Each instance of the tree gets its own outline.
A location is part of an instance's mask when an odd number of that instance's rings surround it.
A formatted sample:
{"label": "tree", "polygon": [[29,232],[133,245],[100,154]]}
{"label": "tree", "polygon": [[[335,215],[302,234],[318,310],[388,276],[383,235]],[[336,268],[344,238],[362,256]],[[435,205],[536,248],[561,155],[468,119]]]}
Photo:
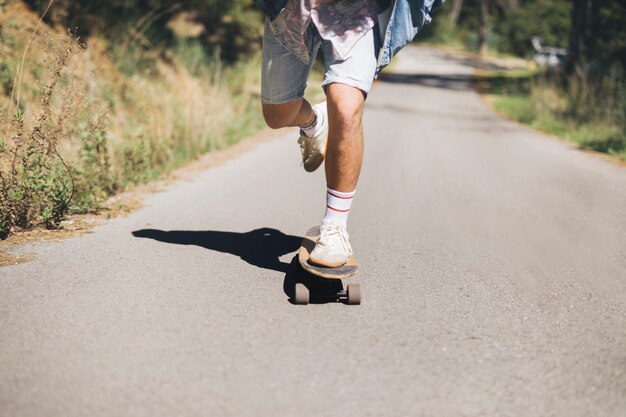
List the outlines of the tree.
{"label": "tree", "polygon": [[569,52],[569,61],[567,69],[569,73],[572,73],[584,66],[588,39],[588,18],[592,0],[573,0],[572,17],[572,22],[570,31]]}
{"label": "tree", "polygon": [[449,19],[452,27],[455,28],[458,23],[463,4],[463,0],[454,0],[452,7],[452,8]]}
{"label": "tree", "polygon": [[479,37],[478,35],[478,51],[482,54],[486,51],[487,45],[488,24],[489,12],[489,4],[488,0],[479,0],[480,12]]}

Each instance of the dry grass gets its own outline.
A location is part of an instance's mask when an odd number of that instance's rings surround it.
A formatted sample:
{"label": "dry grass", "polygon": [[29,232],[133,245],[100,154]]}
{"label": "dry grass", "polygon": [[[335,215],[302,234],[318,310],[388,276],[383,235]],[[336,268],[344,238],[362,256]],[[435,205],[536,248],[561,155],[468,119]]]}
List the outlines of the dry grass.
{"label": "dry grass", "polygon": [[223,68],[218,56],[208,56],[204,50],[191,43],[183,43],[174,52],[146,48],[136,30],[130,31],[120,46],[111,45],[107,39],[92,37],[83,45],[71,35],[37,23],[41,20],[18,1],[11,1],[0,15],[0,201],[0,238],[12,232],[39,226],[54,228],[70,212],[96,212],[105,200],[115,193],[160,177],[208,152],[222,148],[259,129],[263,125],[258,107],[259,57],[229,68]]}
{"label": "dry grass", "polygon": [[[40,28],[41,19],[34,24],[30,37],[26,37],[14,20],[10,20],[6,31],[3,21],[2,34],[9,57],[3,56],[3,62],[10,61],[10,53],[23,49],[15,66],[10,96],[1,103],[0,122],[2,126],[0,134],[0,237],[5,237],[13,227],[26,228],[36,224],[54,228],[59,223],[68,209],[74,192],[71,169],[58,152],[59,144],[67,138],[79,135],[80,126],[86,126],[94,135],[101,124],[101,114],[88,97],[84,80],[72,73],[72,64],[83,51],[83,46],[73,37]],[[25,46],[15,39],[28,40]],[[14,19],[15,15],[7,12],[8,19]],[[32,61],[28,58],[31,54],[38,57]]]}

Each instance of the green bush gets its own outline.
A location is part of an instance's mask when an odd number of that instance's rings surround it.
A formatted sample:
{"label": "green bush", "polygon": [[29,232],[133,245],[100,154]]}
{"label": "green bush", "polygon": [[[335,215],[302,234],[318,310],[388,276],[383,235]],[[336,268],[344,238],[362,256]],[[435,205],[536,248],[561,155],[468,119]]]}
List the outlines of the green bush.
{"label": "green bush", "polygon": [[[77,34],[82,38],[86,38],[93,34],[102,34],[118,43],[131,40],[147,48],[154,46],[170,47],[177,42],[176,38],[166,27],[167,22],[178,13],[183,11],[190,12],[205,29],[199,40],[204,48],[209,52],[217,50],[226,62],[234,62],[244,54],[256,51],[262,31],[263,21],[260,11],[248,0],[142,0],[93,0],[87,1],[57,0],[47,15],[47,21],[77,29]],[[39,13],[48,6],[49,0],[26,0],[28,4]]]}
{"label": "green bush", "polygon": [[506,18],[495,19],[494,30],[498,35],[497,50],[527,57],[531,56],[534,52],[531,43],[532,36],[539,36],[545,46],[566,48],[568,45],[571,15],[571,5],[569,1],[563,0],[536,0],[524,2],[523,6],[511,12]]}

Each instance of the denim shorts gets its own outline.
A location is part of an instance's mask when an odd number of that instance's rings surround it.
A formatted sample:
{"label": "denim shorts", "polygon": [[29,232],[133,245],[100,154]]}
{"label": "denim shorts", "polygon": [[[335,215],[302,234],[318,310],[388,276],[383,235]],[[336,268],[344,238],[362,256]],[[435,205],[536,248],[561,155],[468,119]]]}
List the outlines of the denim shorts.
{"label": "denim shorts", "polygon": [[333,58],[331,42],[322,39],[317,32],[312,23],[307,30],[313,31],[309,51],[310,56],[309,63],[305,64],[301,59],[276,40],[266,22],[263,41],[262,86],[262,102],[270,104],[280,104],[295,100],[303,97],[310,71],[320,46],[324,55],[325,67],[324,79],[322,84],[323,88],[332,83],[339,83],[358,88],[366,94],[370,91],[376,72],[379,44],[376,28],[370,30],[358,40],[345,58],[340,60]]}

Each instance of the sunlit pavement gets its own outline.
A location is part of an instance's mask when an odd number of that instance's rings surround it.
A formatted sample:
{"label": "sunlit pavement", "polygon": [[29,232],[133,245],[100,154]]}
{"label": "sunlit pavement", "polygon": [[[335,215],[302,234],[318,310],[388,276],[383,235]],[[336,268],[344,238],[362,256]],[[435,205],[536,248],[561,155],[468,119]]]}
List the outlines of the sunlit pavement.
{"label": "sunlit pavement", "polygon": [[406,48],[394,73],[382,78],[369,96],[365,118],[366,158],[350,220],[351,240],[360,262],[364,301],[360,307],[333,303],[298,306],[288,302],[295,283],[302,277],[293,260],[301,235],[323,215],[325,188],[323,173],[308,174],[299,166],[297,138],[291,133],[150,197],[146,208],[126,218],[113,220],[89,235],[67,241],[26,246],[21,251],[37,254],[34,262],[0,269],[0,416],[482,416],[624,416],[626,404],[626,170],[496,116],[470,87],[472,68],[467,60],[434,50]]}

